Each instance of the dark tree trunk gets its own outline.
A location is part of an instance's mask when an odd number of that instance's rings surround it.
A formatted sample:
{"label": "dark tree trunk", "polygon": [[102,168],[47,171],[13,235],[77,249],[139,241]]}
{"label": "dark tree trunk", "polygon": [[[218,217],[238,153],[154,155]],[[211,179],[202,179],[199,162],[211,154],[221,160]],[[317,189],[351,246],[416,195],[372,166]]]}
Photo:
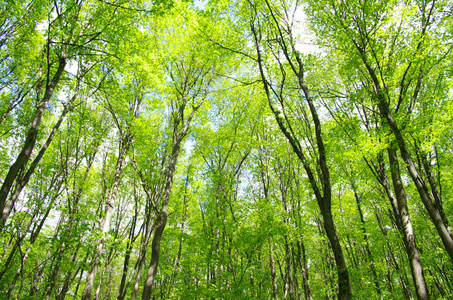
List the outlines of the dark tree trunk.
{"label": "dark tree trunk", "polygon": [[[266,0],[266,4],[269,10],[272,19],[279,33],[279,46],[298,81],[299,87],[303,94],[310,111],[314,126],[317,151],[316,164],[316,171],[313,171],[308,158],[303,151],[305,151],[293,130],[284,106],[285,100],[281,93],[276,92],[268,81],[264,68],[260,41],[262,32],[257,32],[262,28],[256,28],[252,21],[251,28],[254,38],[257,57],[257,62],[267,100],[281,131],[285,135],[291,146],[303,165],[318,203],[323,219],[324,226],[334,257],[337,269],[338,283],[338,300],[349,300],[352,296],[348,270],[342,248],[338,238],[331,210],[331,188],[330,175],[327,163],[326,153],[322,134],[321,125],[316,108],[308,88],[304,82],[304,65],[299,53],[295,50],[294,46],[286,43],[286,36],[283,36],[282,29],[274,10],[275,8]],[[273,103],[275,97],[282,107],[280,110],[275,107]],[[317,180],[314,174],[318,175]],[[282,65],[280,69],[285,69]]]}
{"label": "dark tree trunk", "polygon": [[168,203],[173,183],[173,177],[176,169],[176,165],[179,154],[181,140],[177,132],[174,132],[174,141],[172,149],[172,153],[168,167],[168,172],[166,178],[166,184],[162,200],[162,208],[157,217],[155,227],[155,231],[152,242],[152,248],[151,261],[144,287],[142,297],[143,300],[150,300],[152,295],[152,289],[157,271],[159,259],[161,238],[166,225],[168,214]]}
{"label": "dark tree trunk", "polygon": [[[0,189],[0,212],[2,212],[2,221],[0,225],[2,228],[6,220],[3,216],[8,195],[18,175],[25,167],[31,155],[35,145],[41,121],[42,116],[47,105],[50,100],[59,81],[64,71],[66,64],[66,58],[61,55],[59,62],[58,68],[51,81],[47,83],[45,93],[42,99],[40,100],[35,113],[26,139],[21,151],[12,165],[11,165]],[[49,68],[48,72],[50,72]]]}

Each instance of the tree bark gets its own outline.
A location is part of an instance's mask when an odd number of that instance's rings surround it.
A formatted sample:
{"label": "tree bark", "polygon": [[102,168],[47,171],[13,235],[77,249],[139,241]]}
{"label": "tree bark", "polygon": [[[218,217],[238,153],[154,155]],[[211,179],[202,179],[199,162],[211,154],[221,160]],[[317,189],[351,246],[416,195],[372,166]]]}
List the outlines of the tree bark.
{"label": "tree bark", "polygon": [[368,235],[365,226],[365,221],[361,207],[360,200],[355,184],[351,183],[354,193],[354,197],[356,201],[357,207],[357,209],[359,213],[360,219],[362,226],[363,238],[364,238],[367,256],[370,263],[370,268],[373,276],[376,289],[376,293],[381,297],[381,293],[380,286],[376,270],[374,264],[374,260],[371,252],[370,245],[368,238]]}
{"label": "tree bark", "polygon": [[46,141],[42,146],[39,152],[33,161],[25,174],[16,179],[16,183],[14,191],[10,198],[6,203],[2,211],[2,214],[0,222],[0,228],[5,225],[13,206],[18,198],[20,194],[23,189],[28,183],[31,177],[34,173],[36,168],[44,155],[46,151],[52,142],[55,136],[66,116],[71,106],[79,94],[80,86],[81,82],[81,78],[79,78],[76,86],[75,93],[72,98],[68,101],[64,107],[62,112],[57,122],[52,129]]}
{"label": "tree bark", "polygon": [[[35,113],[26,139],[21,151],[12,165],[11,165],[0,189],[0,211],[3,213],[8,195],[14,182],[18,175],[25,167],[31,155],[35,145],[43,113],[54,92],[55,89],[64,71],[66,64],[66,57],[60,56],[58,68],[51,81],[47,83],[45,93],[42,99],[40,100]],[[50,66],[48,66],[48,72],[50,72]],[[3,229],[3,221],[0,225]]]}
{"label": "tree bark", "polygon": [[412,226],[407,205],[406,194],[401,179],[399,165],[395,149],[388,148],[388,153],[391,169],[392,179],[396,197],[398,204],[399,214],[401,218],[401,222],[403,229],[404,242],[409,260],[410,264],[417,297],[420,300],[428,300],[429,296],[423,272],[423,270],[420,258],[415,241],[415,235]]}
{"label": "tree bark", "polygon": [[[131,227],[129,231],[129,234],[126,247],[126,251],[123,264],[123,268],[122,272],[121,281],[118,293],[117,300],[123,300],[126,294],[126,279],[128,271],[131,254],[133,246],[133,244],[138,236],[139,235],[135,235],[136,221],[137,223],[138,213],[137,202],[136,200],[135,213],[133,217]],[[135,181],[134,184],[135,185]]]}
{"label": "tree bark", "polygon": [[272,286],[272,294],[274,299],[278,300],[278,295],[277,278],[276,274],[274,257],[273,240],[271,236],[269,237],[270,257],[270,266],[271,270]]}
{"label": "tree bark", "polygon": [[[184,62],[174,63],[175,71],[185,74],[179,79],[170,70],[170,76],[176,85],[178,80],[182,80],[180,83],[182,89],[176,88],[177,96],[175,102],[171,105],[173,106],[172,117],[173,129],[171,153],[167,166],[167,170],[165,176],[165,186],[162,198],[162,207],[156,218],[155,231],[153,238],[152,245],[151,261],[146,278],[142,295],[142,300],[147,300],[151,299],[152,293],[152,289],[157,271],[159,259],[161,238],[166,225],[168,214],[168,204],[173,184],[173,178],[175,173],[177,161],[179,156],[181,143],[186,136],[194,115],[196,111],[200,108],[207,96],[207,90],[213,77],[210,73],[210,69],[203,66],[190,71],[194,73],[187,74],[185,69],[183,72],[184,67]],[[200,84],[199,79],[203,82],[206,77],[208,77],[204,83],[205,95],[200,95],[203,87],[193,88],[198,84]],[[186,116],[186,108],[191,101],[191,112]],[[189,93],[195,89],[193,96]],[[189,65],[194,62],[190,61]]]}
{"label": "tree bark", "polygon": [[144,236],[141,241],[140,248],[139,256],[137,261],[137,265],[135,279],[134,288],[131,296],[131,300],[135,300],[137,298],[139,290],[139,285],[143,268],[145,261],[146,251],[148,247],[149,241],[154,228],[155,215],[153,206],[152,208],[151,206],[147,224],[145,226],[146,230]]}
{"label": "tree bark", "polygon": [[[348,270],[341,245],[338,238],[331,210],[331,188],[330,175],[327,163],[325,148],[322,136],[321,123],[319,119],[317,111],[312,99],[308,88],[304,82],[304,66],[300,57],[293,45],[289,45],[285,40],[287,37],[283,35],[282,30],[276,16],[270,3],[266,0],[271,16],[274,21],[279,37],[279,46],[297,79],[300,88],[309,107],[315,129],[316,145],[318,151],[316,165],[317,163],[318,176],[320,183],[318,184],[303,148],[293,131],[287,115],[283,108],[282,112],[276,109],[273,104],[272,95],[277,98],[282,106],[284,105],[284,100],[280,94],[273,90],[265,75],[261,53],[259,35],[253,23],[251,25],[253,35],[256,49],[258,66],[265,92],[269,105],[282,132],[290,143],[303,165],[318,203],[323,218],[324,228],[328,237],[335,260],[337,269],[338,283],[338,300],[349,300],[352,296]],[[295,58],[295,63],[293,60],[293,55]],[[271,95],[271,88],[273,92]]]}
{"label": "tree bark", "polygon": [[[123,168],[126,153],[130,146],[132,138],[132,134],[126,133],[126,135],[122,141],[114,174],[114,180],[108,196],[106,197],[105,210],[105,216],[103,221],[102,232],[102,236],[106,235],[110,228],[110,225],[113,212],[113,207],[116,201],[117,191],[120,183],[120,179]],[[98,243],[97,249],[92,261],[90,270],[87,276],[85,287],[82,294],[82,300],[90,300],[95,278],[97,272],[99,260],[104,246],[104,236]]]}
{"label": "tree bark", "polygon": [[[157,271],[158,263],[159,259],[161,238],[166,225],[168,214],[168,203],[173,183],[173,179],[179,154],[182,137],[176,132],[172,135],[174,136],[173,140],[172,153],[170,160],[169,159],[168,172],[166,178],[166,184],[162,200],[162,208],[157,217],[155,227],[155,232],[153,237],[152,246],[151,262],[148,270],[147,277],[145,282],[142,296],[142,300],[150,300],[152,295],[152,288]],[[175,130],[177,130],[176,126]]]}
{"label": "tree bark", "polygon": [[183,199],[183,213],[181,225],[181,236],[179,240],[179,244],[177,257],[174,263],[174,269],[171,281],[171,283],[169,286],[169,291],[168,293],[172,299],[174,297],[172,288],[176,285],[176,279],[179,271],[180,261],[182,254],[182,250],[183,244],[186,225],[188,209],[189,208],[188,199],[188,187],[190,183],[189,179],[190,165],[186,176],[184,192]]}
{"label": "tree bark", "polygon": [[385,95],[382,89],[378,78],[374,70],[371,66],[366,57],[365,50],[355,43],[356,47],[360,53],[364,64],[372,80],[378,101],[378,106],[381,116],[388,124],[394,136],[402,157],[406,164],[406,168],[416,187],[420,197],[435,227],[452,262],[453,262],[453,238],[448,228],[448,224],[445,223],[440,212],[434,204],[429,194],[429,192],[424,179],[419,174],[412,159],[410,152],[406,144],[406,141],[398,125],[391,112]]}
{"label": "tree bark", "polygon": [[308,273],[308,268],[307,261],[306,252],[302,236],[300,242],[296,242],[298,250],[298,253],[299,263],[302,268],[302,281],[304,292],[304,296],[306,300],[312,300],[310,283]]}

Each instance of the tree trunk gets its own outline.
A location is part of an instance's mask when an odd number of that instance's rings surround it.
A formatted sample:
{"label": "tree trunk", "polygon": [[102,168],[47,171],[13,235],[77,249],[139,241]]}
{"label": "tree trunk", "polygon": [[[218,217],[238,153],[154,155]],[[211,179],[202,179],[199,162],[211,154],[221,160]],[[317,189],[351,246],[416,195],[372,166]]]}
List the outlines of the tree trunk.
{"label": "tree trunk", "polygon": [[[27,247],[25,255],[21,253],[21,262],[19,267],[16,272],[12,282],[9,287],[7,294],[7,299],[9,299],[11,297],[15,287],[17,280],[22,273],[22,277],[23,275],[23,270],[25,261],[26,261],[30,251],[31,247]],[[20,294],[19,293],[17,298],[19,299]]]}
{"label": "tree trunk", "polygon": [[[277,93],[272,87],[273,94],[271,95],[271,86],[266,77],[263,65],[263,58],[261,57],[260,40],[254,23],[251,24],[257,55],[257,59],[259,70],[263,83],[266,96],[270,107],[281,130],[290,143],[303,165],[318,203],[323,218],[324,228],[329,239],[331,247],[336,263],[338,279],[338,300],[349,300],[351,297],[351,289],[347,267],[342,249],[337,235],[331,210],[331,186],[329,169],[327,163],[326,153],[322,135],[321,124],[318,114],[309,90],[304,81],[304,65],[299,53],[295,48],[294,44],[287,43],[286,38],[282,33],[281,25],[274,11],[275,8],[266,0],[266,5],[278,31],[279,39],[279,46],[292,71],[298,80],[298,84],[308,105],[313,121],[316,141],[317,153],[316,161],[317,167],[314,173],[312,169],[297,136],[294,133],[291,125],[283,107],[281,111],[276,109],[273,104],[272,95],[279,99],[280,105],[284,106],[284,100],[282,95]],[[314,175],[314,174],[318,175],[319,184]],[[287,32],[292,38],[290,28]],[[279,61],[282,69],[284,68]]]}
{"label": "tree trunk", "polygon": [[128,272],[129,265],[131,253],[132,252],[133,244],[138,236],[139,235],[135,236],[135,231],[136,223],[138,216],[138,215],[137,202],[134,216],[132,222],[131,227],[129,231],[129,235],[126,247],[126,251],[123,264],[123,268],[122,272],[121,281],[118,293],[117,300],[123,300],[126,294],[126,279]]}
{"label": "tree trunk", "polygon": [[[59,81],[64,71],[66,64],[66,57],[60,56],[58,68],[51,81],[52,82],[47,82],[45,93],[41,101],[40,100],[35,113],[26,139],[21,151],[12,165],[11,165],[0,189],[0,211],[2,215],[5,207],[7,198],[13,184],[18,175],[25,167],[31,155],[35,145],[41,121],[42,116],[47,105],[50,100]],[[50,72],[50,66],[48,66],[48,72]],[[0,226],[3,227],[3,221]]]}
{"label": "tree trunk", "polygon": [[[18,198],[20,194],[23,189],[28,183],[35,170],[45,153],[48,148],[52,142],[55,136],[66,116],[69,111],[70,107],[76,99],[78,97],[81,83],[81,77],[79,77],[76,88],[75,89],[75,93],[72,98],[68,101],[64,107],[62,112],[57,122],[52,129],[46,141],[42,146],[39,152],[31,164],[25,175],[21,176],[16,179],[16,183],[14,191],[10,198],[6,203],[2,210],[2,214],[0,222],[0,228],[5,225],[13,206]],[[22,167],[24,168],[23,170],[25,171],[25,162]],[[23,173],[21,171],[20,175]]]}
{"label": "tree trunk", "polygon": [[273,240],[271,236],[269,237],[270,253],[270,266],[271,270],[272,286],[272,290],[273,294],[272,294],[274,299],[278,300],[278,294],[277,279],[276,274],[274,257]]}
{"label": "tree trunk", "polygon": [[176,279],[178,274],[182,252],[182,249],[185,231],[186,226],[188,207],[189,209],[188,200],[187,201],[188,196],[189,176],[190,166],[189,168],[185,182],[185,186],[183,198],[183,218],[181,224],[181,236],[179,240],[179,244],[177,257],[174,263],[174,269],[172,278],[171,283],[169,286],[170,291],[169,289],[168,295],[169,294],[171,298],[174,298],[172,287],[176,286]]}
{"label": "tree trunk", "polygon": [[123,165],[125,158],[126,153],[129,148],[131,142],[132,136],[128,132],[125,137],[122,141],[121,149],[120,149],[116,166],[114,174],[114,181],[109,193],[109,194],[106,198],[105,211],[105,215],[102,228],[102,232],[103,238],[99,241],[96,252],[94,256],[92,261],[90,270],[87,276],[86,282],[84,290],[82,294],[82,300],[90,300],[93,287],[94,287],[94,282],[98,267],[98,263],[104,246],[104,235],[106,235],[110,228],[110,225],[113,212],[113,207],[116,201],[117,192],[120,182],[121,173],[123,169]]}
{"label": "tree trunk", "polygon": [[373,275],[374,281],[376,288],[376,292],[379,297],[381,297],[381,292],[378,278],[376,270],[374,264],[374,260],[371,251],[369,243],[368,236],[365,226],[365,222],[360,202],[361,202],[356,188],[354,184],[352,184],[353,191],[357,206],[357,209],[359,213],[360,219],[362,226],[363,238],[364,238],[367,256],[370,263],[370,268]]}
{"label": "tree trunk", "polygon": [[153,199],[157,198],[159,195],[159,191],[154,189],[153,193],[148,192],[149,188],[147,184],[146,185],[146,180],[142,173],[138,167],[134,158],[132,161],[134,167],[136,171],[140,177],[143,188],[145,191],[147,202],[145,208],[145,221],[143,225],[143,229],[145,232],[142,236],[140,244],[140,249],[138,258],[136,263],[135,270],[135,279],[133,291],[131,295],[131,300],[136,300],[139,292],[139,286],[144,263],[145,263],[146,252],[148,248],[150,238],[152,233],[154,229],[155,217],[156,217],[155,212],[157,208],[158,203],[154,203]]}
{"label": "tree trunk", "polygon": [[[390,110],[385,94],[381,87],[380,82],[374,70],[369,63],[366,56],[363,48],[360,48],[357,43],[356,46],[361,55],[364,64],[373,82],[378,101],[378,106],[381,116],[388,124],[394,136],[400,151],[402,159],[405,161],[407,170],[415,185],[422,201],[435,227],[452,262],[453,262],[453,237],[449,231],[448,226],[444,221],[441,214],[432,201],[427,188],[425,181],[419,174],[416,168],[400,128],[399,127]],[[431,192],[436,192],[436,189]]]}
{"label": "tree trunk", "polygon": [[[389,240],[387,230],[382,223],[381,217],[379,215],[378,211],[376,211],[375,214],[380,230],[385,239],[390,258],[391,259],[386,259],[388,267],[388,274],[387,276],[389,288],[390,293],[393,293],[393,281],[394,279],[390,272],[393,268],[394,269],[399,272],[401,269],[396,259],[399,256],[394,253],[392,245]],[[405,295],[409,295],[410,293],[407,282],[403,276],[399,276],[398,278],[401,284],[403,291]]]}
{"label": "tree trunk", "polygon": [[[160,251],[160,244],[163,232],[166,225],[168,214],[168,203],[173,183],[173,179],[179,154],[182,137],[177,132],[173,132],[173,139],[172,154],[168,166],[168,172],[166,178],[166,184],[162,200],[162,208],[157,216],[152,244],[152,248],[151,261],[144,287],[142,297],[143,300],[151,300],[152,288],[157,271]],[[175,131],[177,131],[177,124],[175,127]]]}
{"label": "tree trunk", "polygon": [[305,247],[303,242],[303,238],[301,235],[301,240],[300,242],[296,242],[298,250],[298,253],[299,263],[302,268],[302,278],[303,282],[304,296],[306,300],[312,300],[311,292],[310,283],[308,275],[308,269],[306,253]]}
{"label": "tree trunk", "polygon": [[408,256],[411,268],[413,279],[415,286],[417,297],[420,300],[428,300],[429,298],[428,292],[418,251],[416,246],[415,237],[412,226],[407,205],[406,195],[400,175],[399,165],[395,149],[388,148],[388,157],[389,155],[390,166],[395,193],[398,204],[399,214],[403,228],[404,243],[406,248],[406,252]]}
{"label": "tree trunk", "polygon": [[452,262],[453,262],[453,238],[449,230],[448,223],[445,223],[440,212],[436,207],[430,197],[427,187],[423,178],[419,174],[408,150],[401,132],[389,111],[381,102],[380,107],[381,112],[385,117],[394,133],[403,159],[406,163],[406,167],[410,176],[416,187],[422,201],[437,231]]}
{"label": "tree trunk", "polygon": [[149,241],[154,228],[154,222],[155,216],[153,207],[151,207],[149,216],[148,221],[145,227],[146,231],[144,237],[141,241],[140,250],[139,256],[137,262],[136,274],[135,279],[134,288],[131,296],[131,300],[136,300],[139,290],[139,285],[143,268],[144,262],[145,264],[146,251],[148,247]]}

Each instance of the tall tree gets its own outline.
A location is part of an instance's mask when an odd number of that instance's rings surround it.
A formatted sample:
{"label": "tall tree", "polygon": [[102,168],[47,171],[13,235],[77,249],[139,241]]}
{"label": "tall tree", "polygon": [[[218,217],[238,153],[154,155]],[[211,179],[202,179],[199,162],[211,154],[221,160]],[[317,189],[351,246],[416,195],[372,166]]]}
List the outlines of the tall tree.
{"label": "tall tree", "polygon": [[[171,92],[166,98],[168,99],[169,123],[169,132],[170,142],[168,146],[170,150],[168,159],[165,166],[164,179],[165,185],[160,203],[161,207],[156,217],[154,233],[152,244],[151,261],[143,290],[142,299],[150,300],[159,260],[161,239],[167,222],[169,201],[178,159],[183,141],[187,136],[195,114],[201,107],[208,96],[215,77],[215,69],[219,59],[215,55],[209,56],[199,51],[208,49],[202,46],[203,42],[197,35],[196,29],[197,17],[193,13],[188,11],[187,4],[183,3],[179,6],[175,6],[174,17],[171,27],[167,29],[165,38],[184,40],[188,42],[182,47],[178,45],[169,49],[172,53],[162,61],[169,79],[169,88]],[[183,36],[172,28],[178,24],[184,26]],[[159,46],[162,50],[169,40],[162,40]],[[197,45],[193,44],[194,39],[198,41]],[[195,24],[190,24],[189,20]]]}
{"label": "tall tree", "polygon": [[[275,4],[266,1],[262,3],[250,3],[250,25],[253,36],[256,51],[258,67],[268,102],[271,109],[280,128],[303,165],[318,203],[323,218],[324,228],[329,239],[330,246],[334,254],[338,278],[338,299],[350,299],[351,293],[348,270],[343,252],[336,230],[331,209],[332,204],[331,183],[329,170],[319,114],[305,79],[305,62],[300,52],[295,49],[295,38],[293,32],[294,17],[297,5],[290,10],[291,4],[287,3]],[[302,93],[292,95],[293,99],[286,96],[286,90],[294,83]],[[300,119],[303,127],[297,132],[295,120]],[[275,66],[269,65],[269,59],[275,59]],[[310,112],[301,102],[302,98],[306,103]],[[304,148],[304,140],[308,142]],[[307,154],[307,148],[312,152]],[[316,157],[313,161],[310,157]],[[307,136],[301,135],[300,131]]]}
{"label": "tall tree", "polygon": [[[436,187],[428,184],[422,171],[415,165],[410,143],[410,134],[417,118],[423,118],[422,112],[417,109],[419,103],[432,95],[439,80],[446,80],[439,72],[448,61],[452,45],[443,41],[452,35],[448,23],[451,16],[443,11],[444,3],[440,1],[412,1],[403,6],[396,2],[385,1],[378,4],[348,3],[327,1],[322,3],[309,2],[309,10],[315,30],[325,38],[324,43],[337,47],[348,57],[348,61],[361,71],[356,77],[375,103],[383,123],[393,135],[409,174],[449,256],[453,261],[453,239],[448,220],[439,201],[439,195]],[[436,96],[444,98],[445,94]]]}
{"label": "tall tree", "polygon": [[[18,11],[32,19],[36,36],[34,38],[40,41],[42,45],[30,53],[38,63],[32,71],[32,85],[35,109],[32,113],[27,126],[28,133],[18,149],[18,153],[9,166],[7,173],[0,189],[0,209],[2,213],[1,226],[4,226],[15,200],[32,175],[62,122],[74,102],[78,97],[81,82],[88,72],[99,60],[110,54],[104,38],[108,39],[117,28],[121,28],[130,13],[120,9],[121,4],[114,6],[101,2],[87,3],[83,1],[67,1],[38,8],[39,14],[28,16],[28,11],[23,9]],[[27,167],[28,162],[31,158],[40,134],[40,128],[45,111],[48,106],[62,88],[62,81],[71,79],[66,68],[72,64],[79,64],[79,70],[76,75],[75,93],[67,100],[63,107],[61,116],[51,131],[31,164]],[[21,15],[6,16],[5,22],[9,23],[20,22]],[[42,39],[36,29],[38,25],[45,25]],[[15,181],[16,183],[14,190],[17,195],[11,195],[11,201],[6,204]],[[19,90],[16,98],[30,93]],[[41,3],[34,1],[28,5],[33,8]],[[47,10],[45,14],[39,10]],[[47,14],[47,19],[42,17]],[[13,47],[12,51],[18,50]]]}

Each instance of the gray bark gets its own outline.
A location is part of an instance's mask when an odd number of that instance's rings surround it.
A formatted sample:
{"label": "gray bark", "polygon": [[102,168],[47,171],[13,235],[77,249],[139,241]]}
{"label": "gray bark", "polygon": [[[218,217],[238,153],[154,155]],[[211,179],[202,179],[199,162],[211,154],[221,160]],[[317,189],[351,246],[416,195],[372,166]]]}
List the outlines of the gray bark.
{"label": "gray bark", "polygon": [[152,250],[150,267],[149,267],[146,280],[144,286],[142,297],[143,300],[147,300],[151,299],[152,292],[152,288],[157,270],[160,252],[160,244],[163,232],[166,225],[168,214],[168,203],[173,183],[173,179],[180,150],[181,139],[176,131],[174,134],[172,152],[168,166],[168,172],[166,178],[166,184],[162,200],[162,208],[157,216],[154,236],[152,242]]}
{"label": "gray bark", "polygon": [[404,242],[409,260],[416,292],[418,300],[429,300],[429,295],[425,280],[422,266],[415,240],[415,235],[412,226],[407,205],[406,194],[401,180],[399,166],[395,149],[388,148],[388,154],[391,167],[392,180],[394,185],[395,195],[398,203],[399,215],[400,216],[403,229]]}
{"label": "gray bark", "polygon": [[[127,133],[125,137],[122,141],[114,174],[114,180],[111,188],[106,198],[105,209],[105,216],[103,220],[102,231],[102,235],[105,236],[109,230],[112,216],[113,212],[113,207],[115,204],[122,171],[124,167],[125,156],[128,149],[131,143],[132,135]],[[86,283],[82,295],[82,300],[89,300],[94,286],[94,282],[96,275],[98,267],[99,260],[104,246],[104,241],[100,240],[98,243],[97,249],[92,261],[90,270],[87,276]]]}
{"label": "gray bark", "polygon": [[410,176],[416,187],[420,197],[435,227],[452,262],[453,262],[453,237],[449,231],[448,224],[445,223],[440,212],[436,207],[432,200],[424,180],[418,172],[413,161],[405,139],[399,126],[393,116],[388,105],[386,97],[382,89],[378,77],[368,61],[366,57],[364,49],[356,44],[356,46],[362,57],[362,60],[373,82],[376,95],[378,99],[378,106],[381,116],[388,124],[395,138],[402,157],[406,164],[406,168]]}

